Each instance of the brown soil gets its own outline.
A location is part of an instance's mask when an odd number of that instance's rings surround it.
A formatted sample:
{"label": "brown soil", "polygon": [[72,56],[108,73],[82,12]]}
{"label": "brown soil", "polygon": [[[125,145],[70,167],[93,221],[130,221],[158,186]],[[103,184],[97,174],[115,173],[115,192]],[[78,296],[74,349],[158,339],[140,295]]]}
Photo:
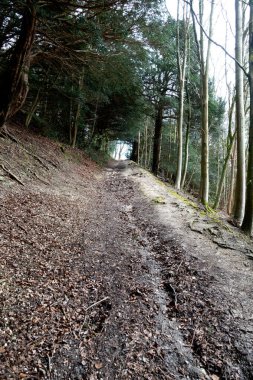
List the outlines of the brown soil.
{"label": "brown soil", "polygon": [[217,216],[207,214],[131,162],[112,162],[103,171],[82,153],[13,127],[9,129],[19,142],[0,137],[0,162],[3,166],[0,176],[0,227],[1,231],[0,250],[0,379],[109,379],[213,379],[253,379],[253,267],[251,242]]}

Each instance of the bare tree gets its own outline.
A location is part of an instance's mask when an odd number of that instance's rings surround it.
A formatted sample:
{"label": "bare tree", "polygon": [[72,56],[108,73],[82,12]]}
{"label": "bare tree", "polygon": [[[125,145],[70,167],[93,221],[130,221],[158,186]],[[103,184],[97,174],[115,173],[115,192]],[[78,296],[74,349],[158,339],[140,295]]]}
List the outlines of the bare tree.
{"label": "bare tree", "polygon": [[250,117],[248,153],[248,164],[247,175],[246,198],[246,202],[245,213],[242,225],[242,230],[246,232],[249,236],[252,232],[253,226],[253,2],[252,0],[249,2],[250,6],[250,10],[249,33],[249,75],[250,97]]}
{"label": "bare tree", "polygon": [[[244,99],[243,79],[243,72],[237,63],[235,66],[235,75],[236,81],[235,85],[236,89],[236,119],[237,141],[237,166],[236,189],[235,207],[234,214],[234,218],[237,224],[241,225],[243,218],[244,214],[245,200],[245,186],[246,182],[245,177],[245,122]],[[243,62],[243,46],[242,48],[243,37],[242,4],[240,0],[235,0],[236,31],[236,40],[235,51],[236,59],[242,66]]]}
{"label": "bare tree", "polygon": [[[198,23],[199,27],[199,40],[198,40],[196,24],[196,15],[193,9],[192,0],[191,1],[191,11],[195,35],[196,42],[198,46],[198,51],[200,65],[201,75],[200,81],[201,97],[201,172],[200,195],[202,204],[208,205],[209,195],[209,125],[208,116],[209,94],[208,82],[209,78],[209,72],[210,52],[212,39],[213,27],[213,22],[214,0],[212,0],[210,5],[211,7],[209,21],[209,29],[208,36],[204,31],[203,24],[204,4],[204,0],[199,0],[199,19]],[[204,37],[207,35],[208,39],[206,52],[204,46]]]}
{"label": "bare tree", "polygon": [[176,189],[180,189],[182,181],[182,174],[183,152],[183,133],[184,111],[185,82],[186,69],[188,50],[188,46],[189,22],[189,18],[187,10],[184,5],[183,12],[183,48],[181,53],[180,49],[180,25],[179,14],[180,0],[178,0],[177,17],[177,60],[179,83],[179,104],[178,127],[178,144],[177,167],[177,171],[175,185]]}

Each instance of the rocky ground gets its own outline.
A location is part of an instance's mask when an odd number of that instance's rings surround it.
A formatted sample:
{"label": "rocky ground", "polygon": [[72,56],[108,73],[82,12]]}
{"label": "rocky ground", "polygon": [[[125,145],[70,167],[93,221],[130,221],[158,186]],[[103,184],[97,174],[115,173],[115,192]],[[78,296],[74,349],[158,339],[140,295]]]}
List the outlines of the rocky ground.
{"label": "rocky ground", "polygon": [[81,153],[45,139],[11,127],[11,138],[0,137],[0,214],[0,257],[0,379],[109,379],[213,379],[253,379],[253,276],[252,243],[216,214],[207,215],[196,203],[177,193],[131,162],[112,162],[102,170]]}

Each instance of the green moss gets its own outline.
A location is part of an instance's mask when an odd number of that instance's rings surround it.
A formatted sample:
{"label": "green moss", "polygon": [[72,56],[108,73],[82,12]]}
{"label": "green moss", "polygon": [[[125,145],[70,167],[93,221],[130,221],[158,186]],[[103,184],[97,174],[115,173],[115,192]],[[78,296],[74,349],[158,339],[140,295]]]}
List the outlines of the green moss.
{"label": "green moss", "polygon": [[158,196],[154,198],[153,197],[152,201],[157,204],[166,204],[165,198],[161,196]]}
{"label": "green moss", "polygon": [[[212,222],[216,223],[228,231],[234,234],[234,231],[225,223],[221,220],[217,212],[213,209],[210,206],[206,205],[204,211],[201,206],[193,201],[192,201],[180,194],[175,190],[171,188],[166,184],[162,181],[156,177],[154,177],[151,173],[147,172],[155,181],[159,186],[163,186],[166,190],[167,193],[180,201],[186,205],[191,207],[199,213],[199,216],[204,217],[208,217]],[[161,197],[157,197],[152,200],[156,203],[163,203],[161,202],[155,202],[155,199],[163,198]]]}

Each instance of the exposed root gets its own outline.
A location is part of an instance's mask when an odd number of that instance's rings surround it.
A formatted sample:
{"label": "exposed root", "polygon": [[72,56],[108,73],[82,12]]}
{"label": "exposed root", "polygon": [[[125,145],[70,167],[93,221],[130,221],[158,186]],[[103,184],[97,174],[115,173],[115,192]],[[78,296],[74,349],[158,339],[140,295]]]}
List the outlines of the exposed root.
{"label": "exposed root", "polygon": [[17,182],[23,186],[24,186],[24,183],[9,170],[5,168],[6,167],[2,164],[0,164],[0,166],[4,171],[5,172],[7,173],[9,177]]}
{"label": "exposed root", "polygon": [[4,138],[8,138],[12,141],[19,145],[27,154],[31,156],[41,164],[46,170],[50,170],[48,166],[44,161],[44,160],[51,164],[53,166],[57,168],[59,166],[51,161],[44,159],[41,158],[37,155],[28,150],[21,141],[20,141],[8,131],[6,125],[4,125],[0,131],[0,136]]}

